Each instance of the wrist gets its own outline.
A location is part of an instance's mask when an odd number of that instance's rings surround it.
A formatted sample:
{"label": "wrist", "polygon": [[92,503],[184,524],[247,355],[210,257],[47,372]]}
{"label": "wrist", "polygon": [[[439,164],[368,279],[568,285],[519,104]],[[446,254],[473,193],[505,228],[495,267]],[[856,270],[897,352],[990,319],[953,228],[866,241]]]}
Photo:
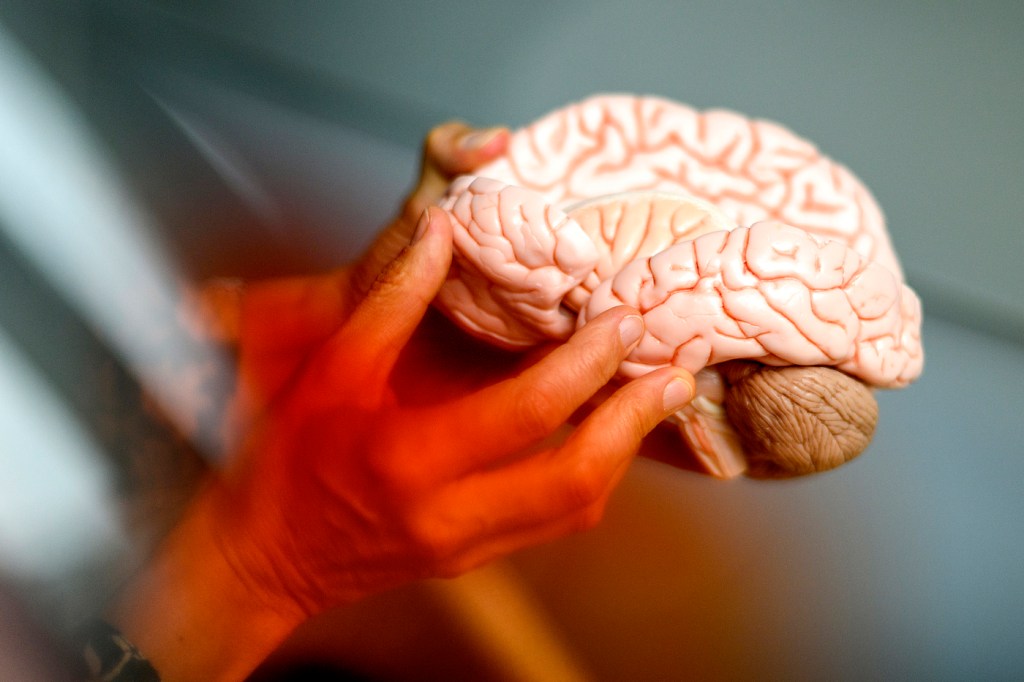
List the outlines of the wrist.
{"label": "wrist", "polygon": [[190,679],[230,680],[245,678],[306,616],[293,602],[263,589],[242,572],[225,541],[222,506],[228,502],[219,481],[211,481],[190,504],[183,518],[159,547],[154,557],[126,585],[109,614],[109,621],[151,661],[163,680]]}

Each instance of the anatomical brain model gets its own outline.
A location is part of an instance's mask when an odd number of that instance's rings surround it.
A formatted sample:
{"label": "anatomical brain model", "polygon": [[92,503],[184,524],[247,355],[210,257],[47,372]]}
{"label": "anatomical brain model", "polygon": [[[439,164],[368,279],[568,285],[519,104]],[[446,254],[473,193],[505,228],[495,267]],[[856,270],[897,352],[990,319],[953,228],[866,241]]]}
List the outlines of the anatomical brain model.
{"label": "anatomical brain model", "polygon": [[646,322],[646,334],[619,370],[624,380],[672,363],[697,374],[698,397],[672,418],[688,447],[714,475],[729,478],[745,471],[760,476],[792,475],[831,468],[858,454],[870,442],[878,412],[870,387],[903,387],[922,371],[919,299],[905,284],[881,212],[869,192],[850,172],[783,127],[725,111],[702,112],[659,98],[604,94],[556,111],[513,135],[506,155],[452,184],[441,205],[453,219],[456,254],[451,272],[436,304],[467,331],[506,348],[522,348],[571,335],[575,328],[605,310],[625,303],[640,310]]}

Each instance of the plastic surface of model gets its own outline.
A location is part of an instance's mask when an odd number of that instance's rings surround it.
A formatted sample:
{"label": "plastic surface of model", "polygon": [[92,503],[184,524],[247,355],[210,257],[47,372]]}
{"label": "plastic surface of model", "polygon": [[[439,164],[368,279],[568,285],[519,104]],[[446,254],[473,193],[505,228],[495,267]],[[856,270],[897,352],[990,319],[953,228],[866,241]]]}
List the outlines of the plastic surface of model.
{"label": "plastic surface of model", "polygon": [[699,395],[692,405],[675,416],[683,439],[712,474],[728,478],[748,470],[760,476],[790,475],[828,469],[856,455],[871,441],[878,408],[868,387],[901,387],[916,379],[923,367],[920,301],[905,284],[881,212],[869,192],[849,171],[822,155],[815,146],[776,124],[725,111],[702,112],[659,98],[604,94],[559,110],[514,134],[506,156],[453,183],[442,205],[454,217],[456,257],[449,278],[436,304],[469,332],[509,349],[568,337],[577,326],[608,308],[624,304],[640,309],[646,324],[645,337],[619,369],[625,380],[670,363],[697,374]]}

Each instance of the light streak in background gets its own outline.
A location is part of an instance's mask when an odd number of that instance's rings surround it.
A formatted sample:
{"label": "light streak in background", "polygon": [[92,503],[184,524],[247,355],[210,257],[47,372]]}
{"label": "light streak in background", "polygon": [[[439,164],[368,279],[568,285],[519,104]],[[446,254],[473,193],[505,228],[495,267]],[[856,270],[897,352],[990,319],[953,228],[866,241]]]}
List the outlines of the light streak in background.
{"label": "light streak in background", "polygon": [[126,547],[113,507],[106,502],[114,476],[95,444],[62,402],[39,377],[0,330],[0,569],[36,579],[56,578],[62,570],[92,558],[115,554]]}
{"label": "light streak in background", "polygon": [[233,191],[256,215],[265,219],[266,224],[280,224],[284,221],[281,208],[261,184],[256,173],[252,172],[243,158],[235,152],[211,130],[168,103],[164,98],[146,89],[150,97],[189,140],[195,148]]}
{"label": "light streak in background", "polygon": [[[177,322],[180,287],[154,237],[153,221],[126,189],[80,114],[0,23],[0,230],[149,391],[174,423],[184,426],[193,422],[195,406],[168,381],[166,368],[223,362],[211,349],[197,344]],[[83,553],[120,543],[109,498],[110,467],[73,416],[5,338],[0,334],[0,568],[41,577],[51,576],[88,556]],[[220,451],[207,434],[195,434],[197,450],[207,455]],[[156,328],[162,338],[156,359],[150,333]]]}
{"label": "light streak in background", "polygon": [[[116,353],[151,392],[171,419],[179,425],[192,423],[194,407],[176,395],[166,376],[158,374],[157,362],[165,367],[190,367],[211,361],[212,348],[202,348],[177,325],[180,288],[176,274],[163,257],[152,219],[120,181],[116,171],[78,112],[0,26],[0,90],[5,95],[0,115],[0,216],[8,238]],[[155,358],[145,332],[158,326],[162,334],[177,334],[181,339],[160,343],[160,358]],[[216,442],[198,442],[201,453],[217,453]]]}

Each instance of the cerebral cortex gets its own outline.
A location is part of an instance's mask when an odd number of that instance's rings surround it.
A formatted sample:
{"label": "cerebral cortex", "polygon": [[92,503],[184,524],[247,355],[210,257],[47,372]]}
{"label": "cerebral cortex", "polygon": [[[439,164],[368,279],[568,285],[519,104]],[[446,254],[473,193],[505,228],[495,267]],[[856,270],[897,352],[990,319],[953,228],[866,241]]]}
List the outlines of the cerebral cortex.
{"label": "cerebral cortex", "polygon": [[639,308],[646,322],[645,336],[620,368],[626,378],[673,364],[696,373],[727,360],[747,359],[770,365],[830,366],[877,387],[902,387],[921,374],[920,301],[906,284],[880,209],[869,191],[851,172],[781,125],[722,110],[700,111],[666,99],[625,95],[599,95],[553,112],[513,134],[506,155],[453,183],[441,204],[455,225],[455,256],[451,273],[438,298],[437,305],[470,332],[502,346],[516,348],[568,337],[575,328],[608,308],[624,304]]}

